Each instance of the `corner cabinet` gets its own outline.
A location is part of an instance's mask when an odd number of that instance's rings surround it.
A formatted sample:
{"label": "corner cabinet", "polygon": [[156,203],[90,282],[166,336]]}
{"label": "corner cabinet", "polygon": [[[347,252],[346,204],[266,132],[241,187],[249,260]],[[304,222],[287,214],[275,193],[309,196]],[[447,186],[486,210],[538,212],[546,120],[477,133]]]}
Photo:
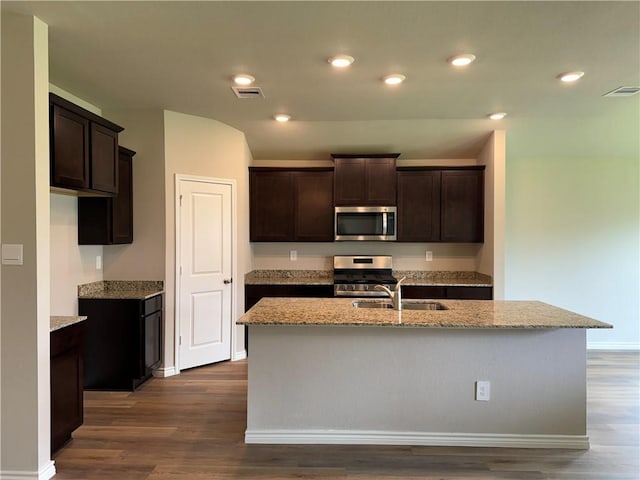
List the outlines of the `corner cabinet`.
{"label": "corner cabinet", "polygon": [[309,242],[322,242],[333,241],[334,234],[333,223],[333,168],[309,168],[299,169],[250,167],[250,241],[255,242],[286,242],[290,241]]}
{"label": "corner cabinet", "polygon": [[117,194],[112,197],[78,197],[78,245],[96,245],[129,244],[133,242],[133,157],[137,153],[120,145],[118,159],[118,178],[119,190]]}
{"label": "corner cabinet", "polygon": [[145,299],[113,298],[79,298],[79,314],[88,316],[85,323],[84,375],[84,388],[88,390],[134,390],[152,376],[152,370],[160,365],[162,342],[162,293]]}
{"label": "corner cabinet", "polygon": [[411,242],[480,243],[484,241],[484,166],[452,168],[432,167],[398,167],[397,177],[398,193],[398,241]]}
{"label": "corner cabinet", "polygon": [[51,186],[60,188],[78,190],[97,194],[108,195],[118,193],[118,134],[123,128],[50,92],[49,96],[50,112],[50,148],[51,164],[50,168]]}
{"label": "corner cabinet", "polygon": [[332,154],[335,164],[335,206],[396,206],[396,159],[400,154],[391,154]]}

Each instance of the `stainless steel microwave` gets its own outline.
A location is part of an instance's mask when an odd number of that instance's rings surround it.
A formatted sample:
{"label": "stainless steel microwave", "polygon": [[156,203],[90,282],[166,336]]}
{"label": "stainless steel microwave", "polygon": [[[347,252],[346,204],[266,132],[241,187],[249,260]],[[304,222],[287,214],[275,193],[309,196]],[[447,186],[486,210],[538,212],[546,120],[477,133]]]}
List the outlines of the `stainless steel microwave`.
{"label": "stainless steel microwave", "polygon": [[395,241],[397,234],[397,207],[351,207],[341,206],[335,208],[335,241]]}

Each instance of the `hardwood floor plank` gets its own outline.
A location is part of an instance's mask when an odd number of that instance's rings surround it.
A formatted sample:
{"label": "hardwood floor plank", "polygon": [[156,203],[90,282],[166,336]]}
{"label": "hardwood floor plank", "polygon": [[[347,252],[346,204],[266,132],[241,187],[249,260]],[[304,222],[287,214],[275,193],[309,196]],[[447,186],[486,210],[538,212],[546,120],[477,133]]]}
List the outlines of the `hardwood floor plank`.
{"label": "hardwood floor plank", "polygon": [[58,480],[206,480],[225,479],[270,480],[298,479],[375,480],[640,480],[640,373],[640,354],[636,352],[590,352],[588,358],[588,433],[592,447],[589,451],[546,449],[330,445],[245,445],[247,370],[247,361],[229,362],[188,370],[175,377],[152,379],[136,392],[85,392],[85,424],[75,432],[73,441],[55,457]]}

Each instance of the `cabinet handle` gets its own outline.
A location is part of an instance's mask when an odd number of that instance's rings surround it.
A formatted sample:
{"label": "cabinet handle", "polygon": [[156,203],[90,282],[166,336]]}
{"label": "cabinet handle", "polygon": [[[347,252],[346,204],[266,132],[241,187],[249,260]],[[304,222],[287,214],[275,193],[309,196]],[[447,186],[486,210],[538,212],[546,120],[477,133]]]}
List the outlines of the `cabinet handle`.
{"label": "cabinet handle", "polygon": [[223,282],[225,284],[230,284],[232,283],[232,279],[224,279]]}

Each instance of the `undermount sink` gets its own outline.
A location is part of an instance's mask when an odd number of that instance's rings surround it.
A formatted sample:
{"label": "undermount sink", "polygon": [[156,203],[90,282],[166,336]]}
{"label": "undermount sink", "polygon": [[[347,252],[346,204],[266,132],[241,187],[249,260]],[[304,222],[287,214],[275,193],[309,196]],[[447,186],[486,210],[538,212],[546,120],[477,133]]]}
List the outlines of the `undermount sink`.
{"label": "undermount sink", "polygon": [[[446,306],[441,303],[432,301],[402,301],[402,309],[411,310],[449,310]],[[381,301],[363,300],[365,301],[355,301],[352,303],[353,307],[358,308],[393,309],[393,305],[389,302]]]}
{"label": "undermount sink", "polygon": [[356,308],[375,308],[392,309],[393,307],[392,303],[377,301],[355,301],[351,304]]}
{"label": "undermount sink", "polygon": [[411,310],[448,310],[448,307],[447,307],[441,303],[432,301],[423,302],[407,301],[402,301],[402,309]]}

